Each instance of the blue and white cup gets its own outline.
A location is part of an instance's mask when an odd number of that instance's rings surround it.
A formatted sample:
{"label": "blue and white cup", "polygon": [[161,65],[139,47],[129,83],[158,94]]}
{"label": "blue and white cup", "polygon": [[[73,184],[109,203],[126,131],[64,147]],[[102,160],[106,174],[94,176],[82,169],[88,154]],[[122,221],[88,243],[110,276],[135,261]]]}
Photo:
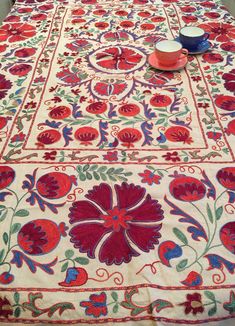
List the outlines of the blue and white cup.
{"label": "blue and white cup", "polygon": [[202,28],[193,26],[187,26],[185,27],[184,27],[180,30],[179,39],[181,43],[183,46],[184,47],[190,51],[191,51],[195,50],[201,46],[203,42],[207,41],[208,37],[209,39],[210,34],[204,31]]}

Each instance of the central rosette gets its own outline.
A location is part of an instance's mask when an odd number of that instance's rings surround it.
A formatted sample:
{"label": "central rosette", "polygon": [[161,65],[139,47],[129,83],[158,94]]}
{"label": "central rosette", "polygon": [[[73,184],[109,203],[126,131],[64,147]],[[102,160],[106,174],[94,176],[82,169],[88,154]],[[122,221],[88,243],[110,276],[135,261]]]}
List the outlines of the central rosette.
{"label": "central rosette", "polygon": [[132,47],[124,46],[114,46],[112,47],[106,47],[93,51],[89,56],[89,60],[91,65],[99,71],[110,73],[123,73],[123,72],[127,73],[141,68],[146,62],[146,55],[140,50]]}
{"label": "central rosette", "polygon": [[126,209],[119,209],[118,207],[114,207],[114,208],[108,211],[107,210],[107,215],[103,215],[103,214],[99,217],[105,221],[104,226],[108,228],[112,227],[114,231],[119,231],[120,229],[120,227],[123,227],[125,229],[129,228],[128,227],[128,223],[125,222],[130,221],[134,218],[130,216],[128,216]]}

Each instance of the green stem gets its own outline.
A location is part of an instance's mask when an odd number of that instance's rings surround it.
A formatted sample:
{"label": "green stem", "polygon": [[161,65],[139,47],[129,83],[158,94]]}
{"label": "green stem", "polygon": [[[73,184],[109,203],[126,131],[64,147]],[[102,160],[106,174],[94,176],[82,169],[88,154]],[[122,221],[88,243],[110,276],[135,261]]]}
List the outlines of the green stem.
{"label": "green stem", "polygon": [[9,253],[13,247],[18,246],[16,245],[15,245],[11,247],[11,239],[12,233],[11,235],[11,230],[13,223],[13,219],[14,221],[15,214],[20,203],[23,199],[28,193],[25,193],[19,200],[19,198],[15,191],[12,190],[8,188],[6,188],[6,189],[14,194],[16,198],[17,202],[17,203],[14,209],[13,208],[13,212],[10,223],[8,237],[8,246],[7,251],[3,260],[4,263]]}
{"label": "green stem", "polygon": [[206,217],[198,207],[192,202],[191,203],[191,204],[200,214],[203,218],[207,226],[208,236],[209,241],[210,239],[210,228]]}

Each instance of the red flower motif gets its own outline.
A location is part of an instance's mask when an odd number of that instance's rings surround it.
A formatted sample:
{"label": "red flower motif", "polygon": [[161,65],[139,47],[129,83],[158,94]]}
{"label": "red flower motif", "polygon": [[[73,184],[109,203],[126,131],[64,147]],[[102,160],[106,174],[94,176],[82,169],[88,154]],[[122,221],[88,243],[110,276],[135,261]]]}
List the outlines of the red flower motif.
{"label": "red flower motif", "polygon": [[203,56],[204,61],[209,63],[211,64],[220,63],[218,62],[223,62],[224,59],[221,54],[217,53],[205,53]]}
{"label": "red flower motif", "polygon": [[95,28],[96,27],[102,30],[107,28],[109,25],[107,22],[96,22],[95,24]]}
{"label": "red flower motif", "polygon": [[31,15],[31,19],[35,21],[39,21],[46,20],[47,19],[47,15],[45,14],[39,13],[37,14],[36,14],[32,16]]}
{"label": "red flower motif", "polygon": [[235,137],[235,119],[234,119],[229,122],[225,131],[228,136],[230,135],[234,135]]}
{"label": "red flower motif", "polygon": [[220,231],[220,239],[225,248],[227,248],[231,253],[235,254],[235,222],[229,222],[222,227]]}
{"label": "red flower motif", "polygon": [[5,117],[0,116],[0,131],[1,129],[2,131],[3,127],[4,129],[7,124],[8,119]]}
{"label": "red flower motif", "polygon": [[233,25],[225,23],[209,22],[211,23],[204,23],[199,25],[199,27],[203,29],[210,34],[209,40],[215,40],[219,42],[226,42],[232,40],[230,39],[235,39],[235,28]]}
{"label": "red flower motif", "polygon": [[235,190],[235,167],[227,167],[219,170],[216,176],[220,184],[227,189],[231,190]]}
{"label": "red flower motif", "polygon": [[9,15],[11,16],[7,16],[4,20],[4,22],[19,22],[20,21],[20,17],[15,15]]}
{"label": "red flower motif", "polygon": [[161,177],[158,175],[153,173],[152,171],[148,170],[144,170],[144,173],[139,173],[138,175],[143,178],[141,181],[141,182],[146,183],[149,185],[158,184],[160,184]]}
{"label": "red flower motif", "polygon": [[189,13],[195,12],[196,10],[196,8],[192,6],[183,6],[185,7],[181,7],[181,11]]}
{"label": "red flower motif", "polygon": [[109,161],[117,161],[118,159],[118,152],[116,151],[108,151],[107,154],[103,155],[103,159]]}
{"label": "red flower motif", "polygon": [[25,140],[26,134],[25,134],[21,132],[20,133],[15,135],[11,138],[11,142],[21,142]]}
{"label": "red flower motif", "polygon": [[205,195],[206,193],[206,189],[203,183],[199,180],[193,177],[181,176],[180,176],[171,181],[169,188],[170,192],[175,199],[187,202],[197,201],[202,199]]}
{"label": "red flower motif", "polygon": [[11,43],[20,41],[24,41],[24,40],[32,37],[36,34],[36,30],[34,26],[28,24],[20,23],[14,23],[12,24],[7,24],[3,25],[0,29],[0,42],[2,42],[7,41]]}
{"label": "red flower motif", "polygon": [[169,96],[160,94],[155,94],[150,100],[150,104],[155,107],[165,107],[169,106],[172,102],[172,100]]}
{"label": "red flower motif", "polygon": [[220,45],[221,49],[223,49],[225,51],[235,52],[235,43],[233,42],[227,42],[225,43],[224,43]]}
{"label": "red flower motif", "polygon": [[118,10],[120,11],[116,11],[115,14],[115,15],[122,16],[127,16],[128,14],[128,12],[123,10]]}
{"label": "red flower motif", "polygon": [[180,157],[179,157],[177,152],[175,150],[174,152],[170,153],[172,152],[168,152],[164,155],[161,156],[164,157],[166,161],[170,161],[175,162],[180,161]]}
{"label": "red flower motif", "polygon": [[215,104],[221,109],[228,111],[235,111],[235,98],[234,96],[220,95],[216,97]]}
{"label": "red flower motif", "polygon": [[10,186],[10,185],[14,180],[15,176],[15,172],[11,167],[7,166],[0,166],[0,190],[1,190],[5,188]]}
{"label": "red flower motif", "polygon": [[95,317],[96,318],[100,317],[101,316],[106,316],[108,312],[107,307],[107,301],[106,303],[107,298],[106,294],[103,292],[99,294],[94,294],[90,295],[89,300],[90,301],[82,301],[80,304],[81,307],[86,308],[85,311],[86,315]]}
{"label": "red flower motif", "polygon": [[49,129],[42,132],[37,136],[37,139],[40,145],[50,145],[59,141],[61,137],[61,135],[59,131],[53,129]]}
{"label": "red flower motif", "polygon": [[53,151],[49,152],[45,152],[43,158],[46,160],[55,160],[56,158],[57,152],[56,151]]}
{"label": "red flower motif", "polygon": [[195,315],[198,313],[203,313],[204,309],[201,299],[201,294],[197,293],[192,293],[194,294],[187,294],[186,298],[187,300],[187,301],[180,304],[180,305],[185,307],[185,314],[188,314],[192,312],[193,315]]}
{"label": "red flower motif", "polygon": [[3,45],[0,45],[0,53],[4,52],[8,46],[7,44]]}
{"label": "red flower motif", "polygon": [[155,16],[151,18],[151,21],[154,22],[162,22],[166,20],[166,18],[164,17],[159,16]]}
{"label": "red flower motif", "polygon": [[52,119],[58,120],[62,120],[69,117],[71,114],[71,109],[69,107],[63,106],[57,106],[59,107],[55,107],[50,110],[49,115]]}
{"label": "red flower motif", "polygon": [[233,69],[228,73],[224,73],[222,77],[225,81],[224,85],[226,89],[232,92],[235,92],[235,69]]}
{"label": "red flower motif", "polygon": [[22,48],[16,51],[15,52],[15,56],[20,58],[24,58],[29,57],[35,54],[36,53],[36,49],[34,48]]}
{"label": "red flower motif", "polygon": [[108,32],[104,34],[104,38],[107,40],[112,41],[127,40],[129,39],[129,35],[126,32],[122,31],[118,31],[116,32]]}
{"label": "red flower motif", "polygon": [[122,21],[120,24],[121,27],[126,28],[131,28],[135,26],[135,24],[131,21]]}
{"label": "red flower motif", "polygon": [[13,315],[13,309],[9,300],[5,297],[4,298],[0,297],[0,316],[3,317],[7,318],[10,316],[8,315]]}
{"label": "red flower motif", "polygon": [[143,23],[145,24],[141,24],[140,26],[142,30],[151,30],[155,29],[155,25],[153,24],[147,23]]}
{"label": "red flower motif", "polygon": [[139,114],[140,110],[139,106],[138,106],[135,104],[134,104],[128,103],[130,104],[125,104],[120,107],[118,111],[121,114],[119,115],[128,116],[135,116]]}
{"label": "red flower motif", "polygon": [[71,189],[73,184],[77,185],[76,177],[73,175],[70,176],[64,173],[58,172],[51,172],[46,174],[45,174],[39,178],[36,184],[36,188],[38,192],[41,196],[46,198],[49,199],[56,199],[61,198],[65,196],[69,193]]}
{"label": "red flower motif", "polygon": [[108,69],[127,70],[132,69],[141,61],[142,57],[140,54],[135,53],[135,51],[124,47],[111,47],[113,48],[106,49],[102,52],[96,54],[97,64],[102,67]]}
{"label": "red flower motif", "polygon": [[81,39],[74,41],[71,43],[66,44],[66,48],[70,49],[72,51],[76,51],[74,52],[81,51],[83,49],[87,49],[91,46],[88,41]]}
{"label": "red flower motif", "polygon": [[182,16],[182,19],[185,23],[186,24],[194,23],[198,21],[198,18],[194,16],[190,15],[186,15],[188,16]]}
{"label": "red flower motif", "polygon": [[[113,206],[113,192],[111,188],[108,184],[103,183],[98,186],[94,186],[85,197],[89,200],[82,200],[74,202],[70,210],[69,218],[71,224],[79,223],[72,227],[70,232],[71,240],[75,248],[79,248],[80,252],[86,252],[89,258],[96,258],[95,250],[100,242],[103,244],[99,247],[99,252],[98,256],[100,261],[110,265],[114,264],[118,265],[130,262],[132,258],[141,255],[132,247],[131,243],[134,243],[137,248],[141,251],[149,252],[159,241],[161,225],[159,223],[163,218],[163,212],[160,205],[157,200],[153,200],[150,195],[145,196],[147,191],[143,188],[132,184],[122,183],[122,185],[114,185],[117,206]],[[108,235],[104,240],[104,235]]]}
{"label": "red flower motif", "polygon": [[127,87],[127,83],[125,81],[121,80],[109,79],[111,80],[106,80],[99,82],[97,82],[94,88],[96,92],[100,95],[104,96],[105,95],[109,96],[114,95],[118,95],[122,93]]}
{"label": "red flower motif", "polygon": [[81,142],[81,144],[86,145],[91,145],[94,140],[98,138],[99,134],[99,133],[95,128],[91,127],[80,127],[75,133],[75,138]]}
{"label": "red flower motif", "polygon": [[6,80],[5,76],[1,74],[0,75],[0,99],[3,99],[6,95],[8,90],[11,89],[12,85],[12,83],[8,80]]}
{"label": "red flower motif", "polygon": [[138,16],[143,17],[147,17],[151,16],[151,13],[147,11],[142,11],[138,13]]}
{"label": "red flower motif", "polygon": [[86,107],[86,111],[92,114],[100,114],[104,113],[107,109],[107,104],[104,102],[96,102],[92,103]]}
{"label": "red flower motif", "polygon": [[106,10],[100,9],[98,10],[93,11],[94,16],[95,15],[102,16],[106,14]]}
{"label": "red flower motif", "polygon": [[211,19],[216,19],[220,17],[220,14],[216,12],[207,12],[203,15]]}
{"label": "red flower motif", "polygon": [[166,139],[172,142],[182,142],[185,144],[191,144],[193,141],[191,136],[189,130],[184,127],[178,126],[174,126],[169,128],[168,128],[165,133],[165,137],[168,138]]}
{"label": "red flower motif", "polygon": [[9,72],[13,75],[15,75],[21,77],[26,75],[32,70],[32,66],[28,64],[20,63],[22,64],[17,64],[13,66],[9,69]]}
{"label": "red flower motif", "polygon": [[122,146],[127,146],[128,148],[133,147],[134,147],[133,143],[135,143],[139,141],[142,137],[142,135],[140,131],[134,128],[124,128],[118,132],[117,138],[121,141],[123,142]]}
{"label": "red flower motif", "polygon": [[75,16],[84,16],[85,12],[83,9],[74,9],[76,10],[72,10],[72,15]]}
{"label": "red flower motif", "polygon": [[17,241],[18,239],[18,244],[22,250],[28,254],[33,255],[43,255],[48,253],[55,249],[59,242],[61,237],[66,235],[66,228],[64,223],[60,223],[59,226],[54,222],[50,220],[46,219],[36,219],[25,224],[20,230],[18,234]]}
{"label": "red flower motif", "polygon": [[221,139],[222,135],[222,133],[210,131],[211,132],[207,132],[207,135],[208,139],[212,139],[216,141],[216,140]]}

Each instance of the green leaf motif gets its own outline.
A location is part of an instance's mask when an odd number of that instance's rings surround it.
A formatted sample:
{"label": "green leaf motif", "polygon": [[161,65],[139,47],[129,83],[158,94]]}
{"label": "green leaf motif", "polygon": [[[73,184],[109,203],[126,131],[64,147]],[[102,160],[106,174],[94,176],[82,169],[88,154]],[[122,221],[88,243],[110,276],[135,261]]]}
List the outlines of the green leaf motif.
{"label": "green leaf motif", "polygon": [[205,296],[210,300],[213,301],[217,300],[216,299],[214,293],[210,291],[204,291]]}
{"label": "green leaf motif", "polygon": [[215,305],[208,311],[208,315],[211,316],[215,315],[217,311],[217,306]]}
{"label": "green leaf motif", "polygon": [[119,305],[116,303],[113,308],[113,313],[117,313],[119,309]]}
{"label": "green leaf motif", "polygon": [[3,240],[5,245],[7,245],[8,241],[8,235],[5,231],[3,234]]}
{"label": "green leaf motif", "polygon": [[5,252],[5,249],[1,249],[3,250],[0,250],[0,262],[2,262]]}
{"label": "green leaf motif", "polygon": [[17,307],[14,312],[14,316],[17,318],[20,316],[21,312],[21,311],[20,307]]}
{"label": "green leaf motif", "polygon": [[184,259],[179,263],[178,264],[176,267],[176,270],[179,272],[183,270],[185,270],[183,269],[187,266],[188,260],[189,259]]}
{"label": "green leaf motif", "polygon": [[12,225],[11,230],[11,234],[17,233],[20,229],[21,228],[21,224],[20,223],[16,223]]}
{"label": "green leaf motif", "polygon": [[18,304],[19,303],[20,295],[18,292],[15,292],[14,295],[14,299],[16,304]]}
{"label": "green leaf motif", "polygon": [[111,295],[114,301],[118,301],[118,294],[116,292],[112,292]]}
{"label": "green leaf motif", "polygon": [[220,207],[216,209],[216,220],[219,220],[221,217],[223,213],[223,206],[220,206]]}
{"label": "green leaf motif", "polygon": [[213,215],[210,207],[208,203],[207,204],[207,214],[210,222],[213,223]]}
{"label": "green leaf motif", "polygon": [[74,253],[74,251],[72,250],[66,250],[65,253],[65,257],[68,258],[68,259],[73,257]]}
{"label": "green leaf motif", "polygon": [[67,270],[68,266],[68,264],[70,263],[66,262],[62,265],[61,270],[61,272],[65,272]]}
{"label": "green leaf motif", "polygon": [[81,265],[88,265],[89,263],[89,259],[88,259],[84,257],[76,257],[74,260]]}
{"label": "green leaf motif", "polygon": [[182,232],[183,231],[181,231],[177,228],[173,228],[173,231],[175,235],[183,244],[187,245],[188,243],[188,241],[186,237]]}
{"label": "green leaf motif", "polygon": [[19,210],[14,214],[17,216],[21,217],[25,217],[29,215],[29,212],[27,210],[23,209]]}
{"label": "green leaf motif", "polygon": [[1,211],[0,218],[0,222],[4,221],[7,216],[7,210],[3,211]]}
{"label": "green leaf motif", "polygon": [[229,302],[225,302],[223,305],[224,309],[228,311],[229,311],[230,314],[234,314],[235,312],[235,295],[234,291],[230,291],[230,298]]}

